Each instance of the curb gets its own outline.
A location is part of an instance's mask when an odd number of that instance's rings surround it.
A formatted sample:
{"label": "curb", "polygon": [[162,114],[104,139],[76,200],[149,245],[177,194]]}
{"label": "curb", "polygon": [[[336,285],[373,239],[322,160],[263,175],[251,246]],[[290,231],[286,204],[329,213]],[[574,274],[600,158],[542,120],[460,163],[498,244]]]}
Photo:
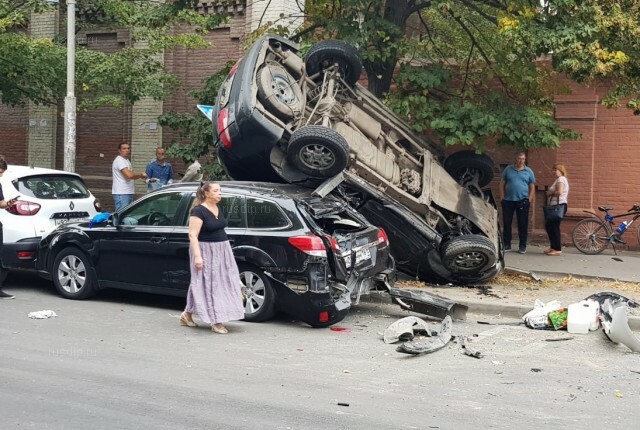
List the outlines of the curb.
{"label": "curb", "polygon": [[600,281],[619,282],[636,282],[634,281],[623,280],[616,278],[595,276],[589,275],[584,275],[561,272],[537,271],[531,271],[519,269],[511,267],[505,267],[504,272],[528,276],[537,281],[543,278],[553,278],[553,279],[570,277],[576,279]]}

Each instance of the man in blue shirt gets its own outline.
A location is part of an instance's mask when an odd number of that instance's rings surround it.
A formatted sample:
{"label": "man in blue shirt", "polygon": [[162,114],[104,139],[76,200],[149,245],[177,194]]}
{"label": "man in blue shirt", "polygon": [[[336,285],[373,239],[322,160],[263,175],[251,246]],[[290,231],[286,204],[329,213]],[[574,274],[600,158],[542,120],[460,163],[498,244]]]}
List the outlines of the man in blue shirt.
{"label": "man in blue shirt", "polygon": [[515,164],[507,166],[502,174],[499,188],[503,215],[503,240],[505,252],[511,250],[512,230],[512,224],[514,212],[516,213],[519,240],[519,247],[518,252],[522,254],[526,252],[529,217],[530,204],[534,201],[535,183],[535,177],[533,171],[525,165],[526,159],[526,154],[522,152],[518,154]]}
{"label": "man in blue shirt", "polygon": [[171,164],[164,160],[166,150],[160,147],[156,149],[156,159],[151,161],[146,168],[148,192],[161,188],[163,186],[173,183],[173,172]]}

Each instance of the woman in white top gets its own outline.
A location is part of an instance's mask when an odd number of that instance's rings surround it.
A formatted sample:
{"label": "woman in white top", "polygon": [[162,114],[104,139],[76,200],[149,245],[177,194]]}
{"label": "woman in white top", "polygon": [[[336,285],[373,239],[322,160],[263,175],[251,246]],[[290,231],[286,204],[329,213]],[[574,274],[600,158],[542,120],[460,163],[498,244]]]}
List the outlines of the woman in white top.
{"label": "woman in white top", "polygon": [[[560,204],[565,206],[565,214],[567,209],[567,201],[569,189],[569,184],[566,175],[567,173],[564,164],[554,164],[552,171],[554,172],[556,179],[546,192],[550,205]],[[545,220],[545,228],[549,238],[550,244],[550,248],[543,252],[550,256],[557,256],[562,254],[561,236],[560,227],[561,220],[553,220],[551,221]]]}

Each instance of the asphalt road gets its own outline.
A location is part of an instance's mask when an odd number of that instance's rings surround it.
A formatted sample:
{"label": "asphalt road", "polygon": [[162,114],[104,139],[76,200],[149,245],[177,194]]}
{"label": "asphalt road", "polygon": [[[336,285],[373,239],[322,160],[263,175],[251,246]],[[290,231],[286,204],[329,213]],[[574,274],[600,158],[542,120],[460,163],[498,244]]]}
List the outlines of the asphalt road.
{"label": "asphalt road", "polygon": [[[361,304],[339,326],[349,330],[313,329],[285,317],[262,324],[229,323],[230,335],[212,334],[207,327],[189,328],[177,325],[184,300],[118,291],[106,291],[90,301],[68,301],[57,296],[47,282],[30,276],[11,274],[5,289],[17,295],[15,300],[0,300],[0,428],[5,429],[266,429],[464,429],[468,428],[531,429],[636,428],[640,412],[640,356],[607,341],[599,331],[585,335],[540,331],[506,325],[479,325],[473,316],[466,322],[454,322],[454,335],[469,335],[485,357],[477,359],[463,355],[455,342],[430,355],[408,356],[395,352],[395,346],[384,344],[378,335],[397,318],[407,315],[397,308],[374,303]],[[28,319],[28,312],[53,309],[59,317],[41,320]],[[553,342],[546,341],[571,336],[572,340]]]}

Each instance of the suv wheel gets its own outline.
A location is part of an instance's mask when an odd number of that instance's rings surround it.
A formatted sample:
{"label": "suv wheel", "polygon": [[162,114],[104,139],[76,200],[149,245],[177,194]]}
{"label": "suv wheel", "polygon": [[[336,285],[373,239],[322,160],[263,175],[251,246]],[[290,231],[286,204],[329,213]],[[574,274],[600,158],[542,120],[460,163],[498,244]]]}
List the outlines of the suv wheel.
{"label": "suv wheel", "polygon": [[492,180],[494,176],[494,164],[490,157],[485,154],[477,154],[473,151],[460,151],[452,154],[445,159],[444,164],[445,170],[457,181],[465,187],[468,179],[477,176],[478,187],[482,188],[489,184]]}
{"label": "suv wheel", "polygon": [[248,264],[242,263],[238,265],[245,308],[245,321],[254,322],[259,322],[271,319],[275,314],[275,292],[264,272],[257,268]]}
{"label": "suv wheel", "polygon": [[299,85],[286,69],[278,64],[272,63],[267,63],[258,71],[257,78],[258,97],[261,102],[269,111],[282,119],[287,120],[291,119],[301,114],[305,106],[305,102]]}
{"label": "suv wheel", "polygon": [[287,156],[290,162],[302,172],[309,176],[322,178],[335,176],[347,167],[349,156],[349,147],[344,137],[334,130],[323,126],[315,125],[307,125],[299,128],[292,133],[287,152]]}
{"label": "suv wheel", "polygon": [[308,75],[311,76],[323,71],[327,68],[337,63],[344,81],[349,85],[354,85],[360,77],[362,69],[362,64],[356,48],[342,41],[336,40],[326,40],[318,43],[311,47],[308,52],[305,64]]}
{"label": "suv wheel", "polygon": [[441,256],[444,267],[454,274],[467,275],[479,273],[495,264],[496,258],[496,252],[492,242],[487,237],[479,235],[465,235],[455,237],[444,244],[441,251]]}
{"label": "suv wheel", "polygon": [[73,247],[69,247],[62,250],[56,257],[53,268],[53,279],[56,289],[60,295],[66,298],[79,300],[88,298],[95,294],[96,290],[92,272],[91,264],[85,253],[78,249]]}

